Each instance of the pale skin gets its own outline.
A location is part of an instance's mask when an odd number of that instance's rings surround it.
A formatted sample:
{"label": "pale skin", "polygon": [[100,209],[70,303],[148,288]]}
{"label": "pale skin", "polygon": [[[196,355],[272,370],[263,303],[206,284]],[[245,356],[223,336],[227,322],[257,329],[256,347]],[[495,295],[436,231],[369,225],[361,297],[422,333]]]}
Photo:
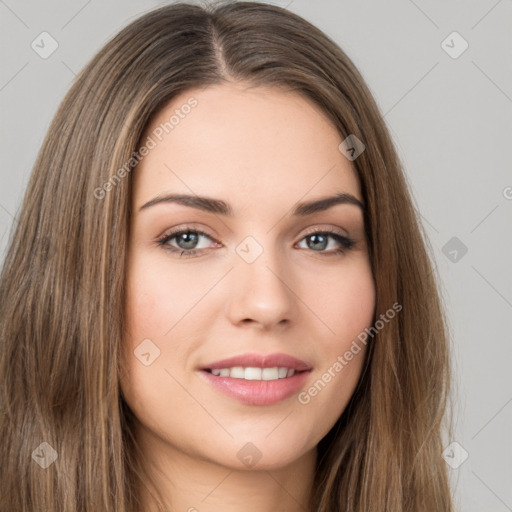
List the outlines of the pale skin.
{"label": "pale skin", "polygon": [[[316,446],[340,417],[355,389],[362,370],[365,347],[305,405],[298,400],[298,393],[273,405],[247,405],[220,392],[198,374],[200,365],[249,352],[261,354],[284,352],[312,364],[312,369],[302,391],[308,391],[350,346],[360,332],[372,324],[375,301],[375,290],[365,237],[363,209],[347,202],[306,216],[293,216],[296,204],[344,193],[363,201],[359,181],[352,163],[337,148],[343,139],[322,111],[303,96],[279,89],[230,83],[187,91],[171,101],[152,120],[145,137],[192,96],[198,103],[143,159],[133,173],[132,221],[128,254],[126,310],[127,314],[126,359],[130,374],[121,381],[122,393],[138,420],[136,432],[159,490],[174,511],[223,512],[307,511],[317,455]],[[209,212],[176,203],[162,202],[140,210],[149,200],[169,194],[188,194],[223,200],[232,207],[232,216]],[[146,367],[133,352],[147,338],[160,350],[160,355]],[[258,462],[250,468],[236,454],[249,442],[262,454]],[[259,245],[240,246],[251,252],[261,248],[261,254],[249,264],[236,249],[249,236]],[[344,245],[330,234],[313,236],[328,230],[352,240],[354,245],[338,254],[334,253]],[[184,233],[159,245],[158,240],[178,228]],[[205,232],[196,239],[190,239],[190,229]],[[179,253],[193,249],[198,252],[189,258]],[[148,495],[145,511],[153,509]]]}

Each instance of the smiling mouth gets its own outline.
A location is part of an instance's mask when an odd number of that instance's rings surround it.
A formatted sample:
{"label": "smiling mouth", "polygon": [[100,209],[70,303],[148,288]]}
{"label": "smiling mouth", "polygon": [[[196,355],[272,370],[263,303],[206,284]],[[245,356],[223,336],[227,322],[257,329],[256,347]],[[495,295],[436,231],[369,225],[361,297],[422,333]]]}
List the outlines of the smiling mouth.
{"label": "smiling mouth", "polygon": [[210,362],[199,368],[201,377],[212,387],[226,396],[237,401],[248,405],[267,406],[276,404],[291,397],[298,392],[306,385],[313,368],[312,364],[285,353],[260,354],[256,353],[238,354],[215,362]]}

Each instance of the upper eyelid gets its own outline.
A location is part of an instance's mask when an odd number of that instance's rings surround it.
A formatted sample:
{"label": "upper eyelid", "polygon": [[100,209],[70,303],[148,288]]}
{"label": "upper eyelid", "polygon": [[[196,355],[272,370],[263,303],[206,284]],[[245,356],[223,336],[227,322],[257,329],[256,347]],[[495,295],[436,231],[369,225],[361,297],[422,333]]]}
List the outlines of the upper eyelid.
{"label": "upper eyelid", "polygon": [[[203,229],[190,226],[185,226],[158,237],[158,241],[169,241],[183,233],[194,232],[201,236],[205,236],[209,238],[214,242],[219,243],[215,235],[211,235]],[[311,227],[301,236],[300,241],[308,236],[319,233],[324,233],[328,235],[336,235],[347,239],[351,238],[350,235],[341,233],[342,229],[331,228]]]}

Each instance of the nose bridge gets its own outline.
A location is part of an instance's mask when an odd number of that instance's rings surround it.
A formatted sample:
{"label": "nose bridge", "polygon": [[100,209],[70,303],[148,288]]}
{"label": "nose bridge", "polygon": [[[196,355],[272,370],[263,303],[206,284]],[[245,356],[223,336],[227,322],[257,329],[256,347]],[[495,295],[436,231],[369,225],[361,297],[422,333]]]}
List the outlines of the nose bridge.
{"label": "nose bridge", "polygon": [[259,240],[254,236],[249,235],[235,247],[235,268],[232,274],[233,289],[231,294],[230,313],[233,322],[252,320],[266,326],[279,323],[284,320],[290,320],[295,313],[296,299],[291,290],[292,286],[292,279],[283,254],[278,246],[272,240],[272,236],[258,236]]}

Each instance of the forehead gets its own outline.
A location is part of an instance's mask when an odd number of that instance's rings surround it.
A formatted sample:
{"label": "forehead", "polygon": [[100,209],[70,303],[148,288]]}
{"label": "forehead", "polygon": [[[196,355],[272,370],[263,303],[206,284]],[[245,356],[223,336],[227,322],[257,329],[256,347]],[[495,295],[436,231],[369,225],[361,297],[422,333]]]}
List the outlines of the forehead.
{"label": "forehead", "polygon": [[313,196],[341,190],[361,198],[358,178],[353,166],[338,149],[342,138],[332,123],[316,104],[298,93],[278,88],[264,87],[251,88],[238,84],[225,84],[187,91],[176,97],[152,117],[142,138],[142,145],[153,146],[134,171],[135,189],[134,199],[139,205],[154,195],[164,192],[174,192],[232,198],[234,205],[238,196],[245,204],[252,201],[261,203],[263,198],[270,204],[285,200],[294,202],[305,196]]}

